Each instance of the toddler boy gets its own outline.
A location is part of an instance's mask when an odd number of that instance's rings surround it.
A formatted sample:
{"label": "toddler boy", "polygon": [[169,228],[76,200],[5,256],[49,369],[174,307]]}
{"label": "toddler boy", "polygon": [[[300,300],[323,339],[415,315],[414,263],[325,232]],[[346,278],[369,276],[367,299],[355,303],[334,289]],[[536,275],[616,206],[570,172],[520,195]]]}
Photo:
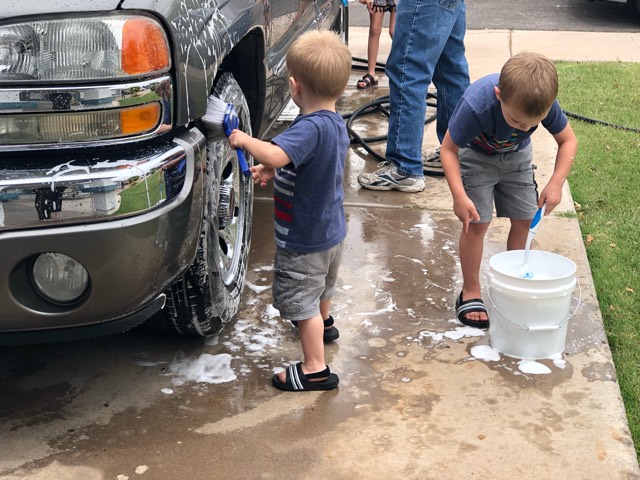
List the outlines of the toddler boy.
{"label": "toddler boy", "polygon": [[230,137],[231,146],[246,150],[260,164],[251,168],[254,183],[264,187],[270,180],[274,180],[274,202],[276,251],[274,265],[273,303],[283,317],[298,327],[304,360],[275,375],[271,381],[276,388],[288,391],[330,390],[338,387],[339,379],[325,363],[323,343],[337,339],[339,334],[329,313],[346,235],[346,224],[343,206],[343,171],[350,142],[343,117],[337,113],[335,104],[347,85],[351,70],[351,55],[349,49],[336,34],[328,31],[311,31],[300,36],[289,49],[286,58],[291,96],[301,112],[287,130],[267,142],[253,138],[239,130],[234,130]]}

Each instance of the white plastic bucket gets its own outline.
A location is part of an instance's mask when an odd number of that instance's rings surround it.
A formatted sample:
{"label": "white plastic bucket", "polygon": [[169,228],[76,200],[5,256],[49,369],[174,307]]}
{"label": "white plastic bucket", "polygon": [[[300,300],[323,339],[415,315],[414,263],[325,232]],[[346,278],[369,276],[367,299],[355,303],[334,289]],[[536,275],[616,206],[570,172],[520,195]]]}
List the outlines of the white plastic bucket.
{"label": "white plastic bucket", "polygon": [[497,254],[490,259],[489,290],[490,343],[493,348],[507,355],[522,359],[540,359],[557,357],[564,351],[573,292],[576,286],[576,266],[574,262],[558,254],[536,250],[530,250],[527,270],[532,278],[523,278],[524,250],[513,250]]}

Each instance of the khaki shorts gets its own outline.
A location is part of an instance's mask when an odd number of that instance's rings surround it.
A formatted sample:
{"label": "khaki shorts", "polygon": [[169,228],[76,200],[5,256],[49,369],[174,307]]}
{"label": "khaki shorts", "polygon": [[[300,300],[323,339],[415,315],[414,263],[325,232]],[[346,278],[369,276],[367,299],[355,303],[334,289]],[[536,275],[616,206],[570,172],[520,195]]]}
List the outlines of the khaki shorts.
{"label": "khaki shorts", "polygon": [[306,253],[298,253],[285,250],[277,247],[274,262],[273,303],[274,308],[278,309],[282,318],[295,321],[304,320],[314,317],[320,313],[320,301],[333,297],[344,245],[344,241],[329,249],[320,252]]}
{"label": "khaki shorts", "polygon": [[492,221],[494,204],[497,216],[509,218],[513,220],[529,220],[533,218],[537,209],[538,193],[534,173],[535,167],[532,163],[532,151],[530,145],[523,150],[504,154],[487,155],[468,148],[459,150],[462,179],[466,193],[473,202],[480,217],[480,221],[475,223],[488,223]]}

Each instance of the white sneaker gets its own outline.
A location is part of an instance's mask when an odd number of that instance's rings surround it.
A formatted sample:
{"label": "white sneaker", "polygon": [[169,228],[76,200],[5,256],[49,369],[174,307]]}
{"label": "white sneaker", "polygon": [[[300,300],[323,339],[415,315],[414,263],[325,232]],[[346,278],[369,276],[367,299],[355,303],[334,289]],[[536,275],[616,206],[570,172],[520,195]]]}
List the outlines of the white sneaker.
{"label": "white sneaker", "polygon": [[363,173],[358,176],[358,181],[361,186],[366,189],[384,191],[396,190],[397,191],[414,193],[423,191],[425,187],[425,183],[423,178],[416,178],[404,175],[398,172],[397,167],[393,162],[385,161],[378,164],[379,169],[372,173]]}

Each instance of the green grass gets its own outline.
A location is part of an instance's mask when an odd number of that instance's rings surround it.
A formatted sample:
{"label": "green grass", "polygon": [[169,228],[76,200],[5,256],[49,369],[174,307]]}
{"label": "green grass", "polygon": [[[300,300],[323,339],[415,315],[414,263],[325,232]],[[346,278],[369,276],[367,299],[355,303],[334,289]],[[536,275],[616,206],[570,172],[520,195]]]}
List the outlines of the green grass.
{"label": "green grass", "polygon": [[[636,451],[640,458],[640,322],[640,192],[638,186],[640,179],[640,134],[569,118],[579,142],[579,150],[569,181],[591,269],[606,332],[611,349]],[[622,63],[589,63],[557,62],[560,84],[559,102],[564,110],[610,123],[640,129],[640,64]]]}

